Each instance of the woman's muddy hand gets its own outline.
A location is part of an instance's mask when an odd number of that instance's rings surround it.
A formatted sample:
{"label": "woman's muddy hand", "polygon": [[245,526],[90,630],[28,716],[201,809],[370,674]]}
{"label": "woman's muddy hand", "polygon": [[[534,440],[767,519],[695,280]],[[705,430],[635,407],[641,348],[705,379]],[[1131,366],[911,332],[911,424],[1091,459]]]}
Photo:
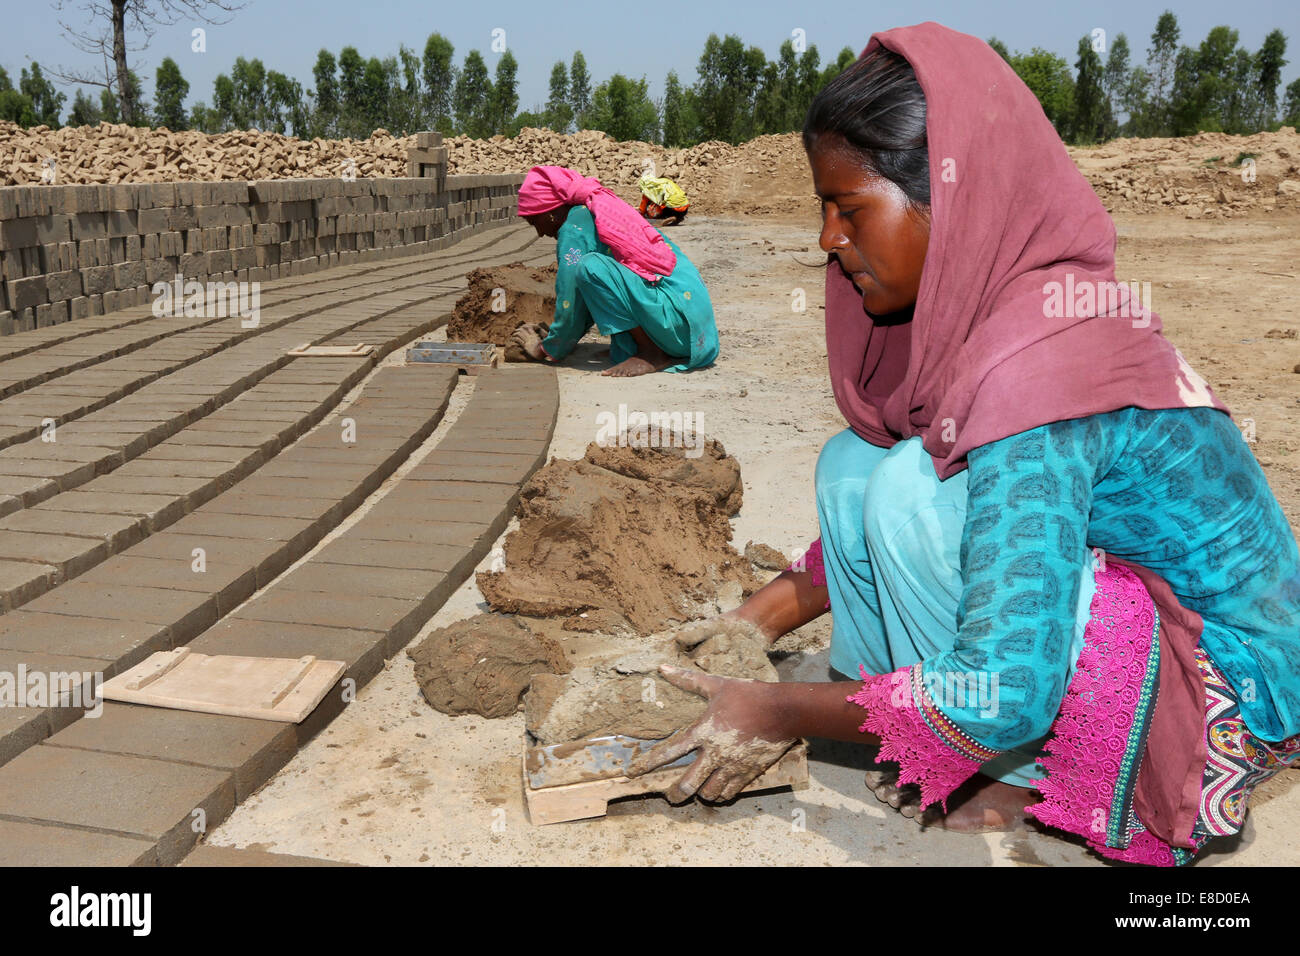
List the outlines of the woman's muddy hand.
{"label": "woman's muddy hand", "polygon": [[681,758],[692,751],[699,751],[696,759],[664,796],[672,803],[681,803],[695,794],[707,800],[728,802],[782,757],[798,738],[784,737],[773,717],[775,709],[770,705],[769,691],[774,685],[763,682],[723,677],[664,664],[660,670],[665,679],[676,686],[709,699],[709,708],[699,720],[630,762],[625,771],[628,777],[638,776]]}
{"label": "woman's muddy hand", "polygon": [[757,638],[763,641],[769,640],[760,627],[742,619],[735,611],[730,613],[693,621],[673,632],[672,638],[676,645],[684,651],[691,651],[710,638],[721,635],[734,635],[738,627],[750,629]]}
{"label": "woman's muddy hand", "polygon": [[515,329],[511,336],[512,340],[531,358],[535,360],[541,360],[546,356],[542,346],[542,338],[538,325],[531,323],[526,323]]}

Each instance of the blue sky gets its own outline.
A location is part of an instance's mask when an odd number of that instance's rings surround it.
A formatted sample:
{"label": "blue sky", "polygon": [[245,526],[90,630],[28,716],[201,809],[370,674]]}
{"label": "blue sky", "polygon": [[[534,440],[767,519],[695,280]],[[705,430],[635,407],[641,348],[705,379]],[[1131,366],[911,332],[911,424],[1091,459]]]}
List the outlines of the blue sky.
{"label": "blue sky", "polygon": [[[596,81],[616,72],[649,80],[652,95],[660,95],[667,70],[676,69],[685,83],[694,81],[699,54],[709,33],[735,33],[772,56],[794,29],[802,29],[826,62],[845,44],[859,51],[873,31],[931,19],[984,38],[997,35],[1014,51],[1040,45],[1075,62],[1078,39],[1099,26],[1110,36],[1126,32],[1137,60],[1143,59],[1158,14],[1172,7],[1180,22],[1183,43],[1198,45],[1210,28],[1223,23],[1239,31],[1241,42],[1254,51],[1272,28],[1282,28],[1289,41],[1283,87],[1300,75],[1300,4],[1295,0],[1259,0],[1238,4],[1128,0],[1063,5],[1030,0],[975,5],[949,0],[902,5],[877,3],[797,5],[785,0],[747,0],[742,4],[699,0],[686,4],[593,3],[588,0],[542,4],[503,0],[456,3],[403,0],[252,0],[224,25],[212,26],[194,20],[159,29],[146,50],[135,54],[133,62],[151,93],[154,70],[164,56],[175,58],[191,87],[188,106],[199,100],[211,103],[214,76],[229,69],[236,56],[255,57],[311,87],[311,67],[321,46],[337,53],[344,45],[355,45],[364,57],[393,55],[402,43],[419,53],[429,32],[440,32],[455,44],[457,65],[469,49],[480,49],[492,70],[500,55],[491,51],[492,31],[500,27],[519,64],[521,110],[545,101],[550,68],[557,59],[568,60],[580,48]],[[0,61],[16,84],[20,68],[34,59],[46,67],[101,69],[62,38],[51,0],[1,0]],[[198,25],[207,31],[207,52],[191,52],[191,30]],[[65,0],[66,8],[75,13],[78,0]]]}

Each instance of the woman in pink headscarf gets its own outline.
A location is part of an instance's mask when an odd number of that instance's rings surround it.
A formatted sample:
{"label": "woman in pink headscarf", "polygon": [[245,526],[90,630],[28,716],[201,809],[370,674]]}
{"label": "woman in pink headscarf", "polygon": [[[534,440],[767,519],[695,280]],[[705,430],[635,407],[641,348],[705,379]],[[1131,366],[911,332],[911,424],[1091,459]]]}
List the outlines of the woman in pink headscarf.
{"label": "woman in pink headscarf", "polygon": [[680,250],[598,180],[559,166],[536,166],[527,174],[519,192],[519,212],[540,234],[557,239],[556,308],[548,329],[528,324],[515,331],[514,340],[532,359],[556,362],[565,358],[594,323],[599,332],[610,337],[612,366],[602,374],[619,378],[659,371],[680,371],[707,366],[718,357],[718,338],[710,298],[699,272]]}
{"label": "woman in pink headscarf", "polygon": [[[1162,334],[1160,322],[1114,281],[1114,225],[1027,88],[997,53],[975,38],[930,23],[876,34],[859,60],[825,88],[810,107],[803,137],[823,210],[822,247],[828,254],[826,328],[832,386],[849,428],[826,443],[816,469],[820,537],[807,556],[729,615],[771,640],[829,610],[834,617],[830,661],[838,682],[767,684],[666,667],[666,679],[710,699],[705,716],[630,766],[633,775],[699,751],[668,798],[730,799],[804,735],[876,744],[885,765],[867,776],[878,797],[911,816],[963,831],[1017,827],[1028,817],[1081,836],[1106,857],[1151,864],[1184,864],[1208,842],[1240,832],[1252,787],[1300,757],[1300,550],[1266,479],[1224,407]],[[691,626],[677,637],[686,646],[709,635],[716,619]]]}

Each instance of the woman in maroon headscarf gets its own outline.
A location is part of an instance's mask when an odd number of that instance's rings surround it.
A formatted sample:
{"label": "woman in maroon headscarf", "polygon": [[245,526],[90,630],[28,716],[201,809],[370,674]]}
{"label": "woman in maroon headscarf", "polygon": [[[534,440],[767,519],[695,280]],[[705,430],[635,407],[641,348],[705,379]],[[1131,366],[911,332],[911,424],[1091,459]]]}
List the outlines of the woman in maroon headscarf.
{"label": "woman in maroon headscarf", "polygon": [[[803,735],[876,743],[899,771],[868,775],[876,794],[906,812],[962,831],[1014,827],[1026,814],[1084,837],[1106,857],[1156,864],[1184,863],[1211,838],[1239,832],[1252,786],[1300,757],[1300,554],[1267,481],[1222,405],[1162,334],[1160,322],[1114,281],[1115,227],[1026,86],[983,41],[929,23],[875,35],[860,60],[823,90],[809,111],[803,136],[823,210],[822,247],[827,253],[827,343],[835,398],[850,427],[824,447],[815,475],[821,535],[803,568],[789,570],[731,614],[773,639],[829,609],[834,620],[830,661],[842,682],[763,684],[668,668],[665,677],[710,699],[705,716],[629,768],[637,774],[696,750],[700,751],[668,798],[730,799]],[[677,636],[687,645],[710,633],[707,620]]]}

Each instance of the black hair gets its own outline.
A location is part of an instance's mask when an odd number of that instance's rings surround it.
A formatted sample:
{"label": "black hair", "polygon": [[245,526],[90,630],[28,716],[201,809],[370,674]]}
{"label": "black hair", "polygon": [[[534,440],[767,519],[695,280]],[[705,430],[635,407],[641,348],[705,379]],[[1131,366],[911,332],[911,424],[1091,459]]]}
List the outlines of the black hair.
{"label": "black hair", "polygon": [[929,207],[930,199],[929,165],[925,97],[911,65],[901,56],[878,45],[834,78],[811,102],[802,133],[805,150],[810,153],[821,137],[836,137],[872,172],[897,184],[913,205]]}

